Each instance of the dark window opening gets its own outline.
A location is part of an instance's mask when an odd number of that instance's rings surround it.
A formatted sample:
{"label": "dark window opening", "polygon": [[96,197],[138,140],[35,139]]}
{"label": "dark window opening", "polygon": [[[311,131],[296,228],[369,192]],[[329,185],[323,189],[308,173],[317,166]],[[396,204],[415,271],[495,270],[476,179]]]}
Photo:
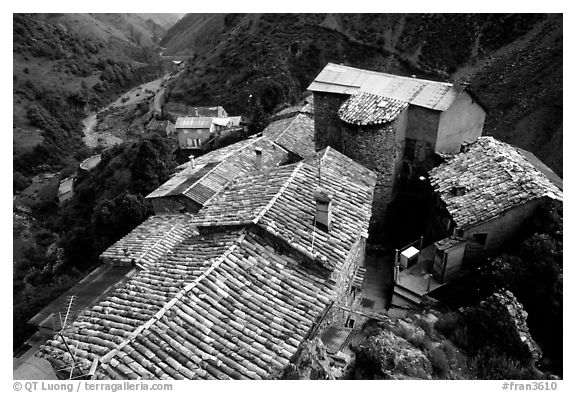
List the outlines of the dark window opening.
{"label": "dark window opening", "polygon": [[415,159],[416,147],[416,140],[407,138],[405,139],[404,158],[409,160],[413,160]]}

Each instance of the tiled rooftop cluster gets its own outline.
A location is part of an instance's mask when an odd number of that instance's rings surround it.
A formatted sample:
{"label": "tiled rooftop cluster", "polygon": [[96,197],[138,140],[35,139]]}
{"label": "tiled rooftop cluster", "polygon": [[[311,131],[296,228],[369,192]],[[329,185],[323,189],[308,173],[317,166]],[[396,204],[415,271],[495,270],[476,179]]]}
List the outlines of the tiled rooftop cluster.
{"label": "tiled rooftop cluster", "polygon": [[433,187],[440,195],[457,226],[463,229],[493,217],[513,207],[544,196],[554,199],[562,200],[562,191],[555,185],[514,147],[490,137],[482,137],[470,147],[468,152],[458,154],[451,159],[430,171],[430,180]]}
{"label": "tiled rooftop cluster", "polygon": [[[274,179],[265,174],[240,178],[218,196],[199,213],[197,225],[201,227],[255,223],[274,236],[283,240],[293,248],[303,254],[313,258],[318,256],[330,267],[339,266],[346,256],[346,252],[357,239],[357,234],[362,234],[367,237],[369,218],[371,214],[372,191],[376,180],[373,173],[331,148],[328,148],[319,153],[321,163],[321,181],[319,178],[318,167],[310,162],[304,162],[280,168],[274,172]],[[334,194],[333,207],[333,227],[329,233],[315,229],[314,224],[315,209],[314,186],[320,184]]]}
{"label": "tiled rooftop cluster", "polygon": [[359,93],[352,96],[342,104],[338,112],[340,119],[348,123],[358,125],[371,125],[387,123],[395,120],[399,115],[403,111],[408,107],[408,103],[404,101],[379,96],[367,93]]}
{"label": "tiled rooftop cluster", "polygon": [[230,146],[224,151],[198,158],[195,162],[195,169],[186,168],[147,196],[147,198],[154,198],[172,195],[182,195],[189,198],[200,205],[204,205],[208,200],[219,192],[233,179],[244,174],[258,171],[255,149],[260,148],[262,152],[262,168],[273,168],[288,159],[288,152],[284,149],[266,138],[261,137],[252,139],[245,143],[245,141]]}
{"label": "tiled rooftop cluster", "polygon": [[[85,373],[97,359],[96,378],[265,379],[271,372],[286,365],[330,302],[335,290],[333,280],[310,271],[286,253],[270,236],[280,239],[283,244],[306,258],[317,256],[334,272],[338,271],[355,243],[367,235],[375,177],[373,173],[329,147],[314,159],[273,169],[267,172],[240,176],[217,197],[208,202],[194,222],[200,226],[200,233],[190,228],[190,233],[154,260],[150,259],[134,277],[80,316],[64,333],[67,343],[76,354],[76,360]],[[158,238],[183,224],[190,224],[188,216],[156,216],[114,246],[113,250],[122,250],[122,245],[131,244],[135,257],[154,248]],[[334,224],[329,234],[314,228],[315,205],[313,193],[320,181],[323,187],[334,196],[333,205]],[[64,343],[58,335],[42,349],[42,354],[62,363],[71,361]]]}

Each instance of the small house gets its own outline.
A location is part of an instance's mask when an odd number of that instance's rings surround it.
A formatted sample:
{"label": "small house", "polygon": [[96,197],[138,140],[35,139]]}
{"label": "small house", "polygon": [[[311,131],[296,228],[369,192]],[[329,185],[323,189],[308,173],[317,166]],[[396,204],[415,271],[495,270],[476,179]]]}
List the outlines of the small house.
{"label": "small house", "polygon": [[429,222],[428,237],[436,241],[435,252],[434,274],[442,280],[450,279],[461,269],[473,266],[475,262],[489,256],[497,254],[502,248],[517,236],[536,208],[548,198],[562,201],[562,180],[532,154],[490,137],[481,137],[474,143],[468,146],[467,151],[457,154],[429,172],[429,178],[436,195]]}
{"label": "small house", "polygon": [[241,116],[231,117],[200,117],[190,116],[188,117],[179,117],[176,122],[175,127],[180,148],[183,149],[199,149],[206,142],[214,137],[219,136],[222,131],[240,127]]}

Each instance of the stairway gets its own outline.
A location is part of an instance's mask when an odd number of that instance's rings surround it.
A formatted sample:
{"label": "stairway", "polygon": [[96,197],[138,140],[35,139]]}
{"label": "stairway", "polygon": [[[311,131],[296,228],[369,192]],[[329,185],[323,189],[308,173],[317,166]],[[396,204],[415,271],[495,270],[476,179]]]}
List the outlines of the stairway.
{"label": "stairway", "polygon": [[422,301],[422,297],[416,292],[405,287],[400,284],[396,283],[394,286],[392,301],[392,306],[402,308],[408,308],[420,305]]}

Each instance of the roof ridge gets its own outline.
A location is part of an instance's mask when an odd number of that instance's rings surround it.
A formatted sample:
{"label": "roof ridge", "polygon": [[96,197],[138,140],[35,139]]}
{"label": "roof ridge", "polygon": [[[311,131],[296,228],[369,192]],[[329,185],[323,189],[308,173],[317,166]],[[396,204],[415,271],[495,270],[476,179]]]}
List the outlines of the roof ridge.
{"label": "roof ridge", "polygon": [[[457,85],[462,85],[457,83],[443,82],[435,81],[427,79],[407,77],[408,76],[397,75],[379,71],[369,70],[343,65],[329,62],[327,65],[332,65],[337,67],[341,67],[354,70],[358,70],[367,73],[378,75],[382,75],[410,80],[415,80],[413,79],[424,81],[452,86]],[[342,85],[345,86],[356,86],[354,85]],[[334,82],[329,82],[332,83]]]}
{"label": "roof ridge", "polygon": [[[135,262],[135,264],[143,270],[146,270],[144,266],[142,266],[139,262],[147,255],[161,242],[169,235],[175,230],[178,225],[183,223],[189,214],[185,213],[184,212],[184,216],[176,223],[159,239],[146,251],[141,255],[138,258]],[[169,249],[168,252],[170,251]]]}
{"label": "roof ridge", "polygon": [[225,156],[210,170],[197,180],[185,190],[181,193],[184,195],[193,187],[200,181],[207,177],[207,176],[213,172],[223,164],[230,157],[234,155],[242,150],[247,147],[253,144],[257,141],[264,137],[258,137],[260,138],[256,138],[251,142],[246,144],[237,149]]}
{"label": "roof ridge", "polygon": [[290,119],[290,120],[289,124],[285,128],[272,142],[278,144],[277,142],[284,133],[293,125],[295,121],[301,114],[299,112],[299,114],[288,119]]}
{"label": "roof ridge", "polygon": [[103,368],[107,368],[106,362],[107,363],[118,354],[118,352],[131,342],[144,331],[148,329],[163,317],[165,313],[183,297],[195,287],[224,261],[244,240],[246,236],[246,230],[242,229],[238,237],[234,242],[222,255],[215,259],[211,266],[206,269],[203,273],[185,286],[177,293],[159,310],[147,321],[137,327],[134,331],[130,333],[126,339],[121,342],[113,349],[104,355],[99,357],[100,364],[102,364]]}
{"label": "roof ridge", "polygon": [[278,192],[271,199],[266,206],[265,205],[252,221],[253,224],[258,224],[259,220],[263,217],[270,208],[274,205],[276,201],[283,193],[295,177],[304,164],[304,162],[299,162],[288,179],[284,183]]}

